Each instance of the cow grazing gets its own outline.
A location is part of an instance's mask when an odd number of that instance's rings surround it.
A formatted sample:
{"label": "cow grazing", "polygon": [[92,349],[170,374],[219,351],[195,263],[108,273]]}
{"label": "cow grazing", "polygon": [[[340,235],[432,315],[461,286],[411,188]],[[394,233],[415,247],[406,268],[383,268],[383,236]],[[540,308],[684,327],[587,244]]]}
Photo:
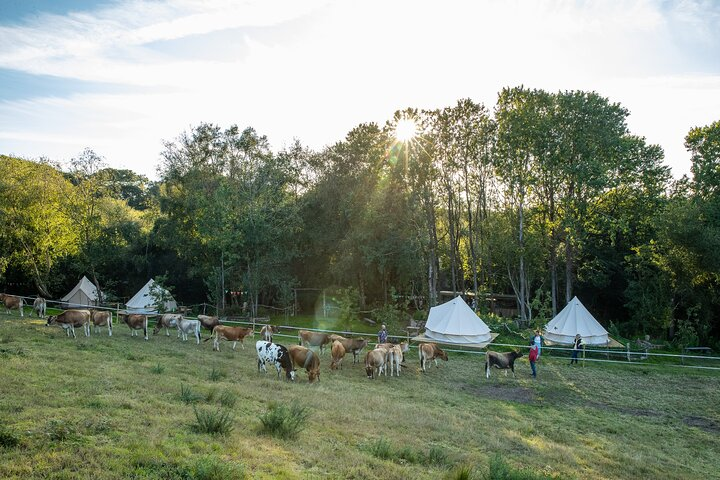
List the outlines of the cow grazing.
{"label": "cow grazing", "polygon": [[419,351],[420,365],[423,372],[426,372],[427,363],[432,360],[436,361],[435,362],[436,368],[439,368],[437,360],[439,358],[445,361],[448,361],[448,357],[446,352],[439,348],[436,344],[432,343],[421,343],[419,346]]}
{"label": "cow grazing", "polygon": [[331,371],[342,367],[342,361],[345,355],[346,351],[343,345],[340,341],[336,340],[332,343],[331,350],[331,356],[332,358],[330,367]]}
{"label": "cow grazing", "polygon": [[383,348],[378,348],[367,352],[365,359],[365,370],[367,375],[369,379],[373,379],[377,376],[384,370],[386,358],[386,352]]}
{"label": "cow grazing", "polygon": [[24,305],[24,301],[22,297],[12,295],[4,294],[0,294],[0,300],[2,300],[5,306],[6,312],[7,314],[11,314],[12,309],[18,309],[21,317],[25,316],[23,310]]}
{"label": "cow grazing", "polygon": [[518,351],[514,351],[502,353],[487,350],[486,355],[485,368],[486,378],[490,378],[490,371],[491,367],[494,367],[505,370],[505,374],[507,377],[507,370],[510,369],[515,377],[514,368],[514,363],[516,359],[522,357],[522,353]]}
{"label": "cow grazing", "polygon": [[201,323],[203,327],[211,331],[212,332],[216,326],[220,325],[219,317],[217,316],[198,315],[197,318]]}
{"label": "cow grazing", "polygon": [[294,364],[299,367],[305,368],[308,375],[309,384],[319,380],[320,372],[320,361],[319,356],[309,349],[305,347],[297,345],[292,345],[287,349]]}
{"label": "cow grazing", "polygon": [[285,370],[286,379],[294,381],[296,375],[290,355],[286,347],[261,340],[256,342],[256,349],[258,357],[258,371],[262,370],[267,374],[266,363],[270,362],[274,364],[277,370],[278,380],[280,377],[280,373],[281,369]]}
{"label": "cow grazing", "polygon": [[267,342],[272,342],[273,338],[273,334],[278,333],[280,329],[276,326],[270,325],[264,325],[260,331],[260,337]]}
{"label": "cow grazing", "polygon": [[148,316],[143,314],[136,314],[118,313],[118,317],[125,323],[127,324],[131,331],[131,336],[136,336],[136,330],[142,329],[144,333],[145,340],[148,340]]}
{"label": "cow grazing", "polygon": [[83,327],[84,329],[85,336],[90,336],[91,311],[87,310],[71,309],[73,310],[67,310],[59,314],[48,317],[46,325],[48,326],[57,324],[61,326],[65,331],[68,337],[72,334],[72,338],[77,338],[74,329],[77,327]]}
{"label": "cow grazing", "polygon": [[44,318],[46,314],[46,300],[39,296],[33,301],[33,309],[31,313],[36,313],[39,318]]}
{"label": "cow grazing", "polygon": [[243,349],[244,349],[244,338],[248,336],[253,336],[254,334],[252,327],[233,327],[222,325],[217,325],[213,331],[212,336],[204,341],[210,340],[210,338],[214,338],[213,346],[213,350],[221,351],[219,344],[221,339],[233,342],[233,349],[234,351],[238,341],[240,342]]}
{"label": "cow grazing", "polygon": [[[183,314],[160,314],[153,329],[153,335],[157,334],[163,328],[165,328],[166,336],[170,336],[169,329],[173,328],[177,328],[177,321],[183,318]],[[180,332],[178,329],[178,338],[180,338]]]}
{"label": "cow grazing", "polygon": [[188,341],[188,334],[192,334],[196,339],[196,343],[199,344],[201,339],[200,333],[201,323],[199,320],[194,320],[186,319],[181,316],[177,321],[177,329],[181,336],[183,341]]}
{"label": "cow grazing", "polygon": [[325,333],[310,331],[303,330],[299,330],[298,335],[299,345],[310,347],[319,347],[320,354],[322,354],[325,345],[330,343],[330,336]]}
{"label": "cow grazing", "polygon": [[335,334],[331,334],[333,335],[329,335],[330,342],[339,341],[341,342],[346,352],[352,352],[353,356],[353,364],[358,363],[359,361],[359,354],[368,344],[368,340],[363,338],[355,338],[349,339]]}
{"label": "cow grazing", "polygon": [[108,336],[112,336],[112,312],[105,310],[91,310],[91,319],[93,326],[94,333],[98,333],[101,326],[107,326],[108,330]]}

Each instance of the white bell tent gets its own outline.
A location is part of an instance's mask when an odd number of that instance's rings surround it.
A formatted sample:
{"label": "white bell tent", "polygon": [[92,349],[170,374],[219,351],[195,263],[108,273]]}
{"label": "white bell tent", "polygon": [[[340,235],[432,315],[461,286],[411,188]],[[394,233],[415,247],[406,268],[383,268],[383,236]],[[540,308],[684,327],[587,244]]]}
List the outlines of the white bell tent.
{"label": "white bell tent", "polygon": [[447,344],[466,345],[477,346],[491,342],[494,337],[489,328],[464,301],[460,296],[445,303],[431,308],[429,314],[423,340],[428,341],[435,341]]}
{"label": "white bell tent", "polygon": [[69,307],[89,306],[93,306],[97,305],[98,299],[97,287],[84,275],[78,283],[68,294],[61,298],[61,301],[67,303]]}
{"label": "white bell tent", "polygon": [[158,309],[155,298],[151,294],[151,289],[159,289],[169,300],[164,301],[164,311],[169,312],[177,309],[177,304],[168,291],[158,286],[152,278],[126,303],[126,307],[129,312],[138,313],[156,313]]}
{"label": "white bell tent", "polygon": [[581,335],[583,343],[587,345],[608,345],[613,341],[609,337],[607,332],[580,301],[576,296],[545,326],[545,333],[544,338],[550,342],[560,344],[572,345],[577,334]]}

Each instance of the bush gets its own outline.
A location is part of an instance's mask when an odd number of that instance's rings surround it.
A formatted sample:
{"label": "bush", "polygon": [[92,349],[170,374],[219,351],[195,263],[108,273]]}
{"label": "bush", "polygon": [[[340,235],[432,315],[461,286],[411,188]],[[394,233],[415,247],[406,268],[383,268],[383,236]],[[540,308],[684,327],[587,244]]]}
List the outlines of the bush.
{"label": "bush", "polygon": [[214,411],[204,410],[198,410],[197,408],[193,407],[196,418],[196,422],[192,429],[199,433],[205,433],[213,435],[227,435],[234,429],[233,422],[233,418],[228,410],[218,410]]}
{"label": "bush", "polygon": [[490,460],[488,476],[486,476],[486,479],[491,480],[548,480],[553,478],[532,471],[528,469],[517,469],[508,465],[498,454]]}
{"label": "bush", "polygon": [[21,440],[18,434],[4,425],[0,424],[0,448],[14,448],[20,445]]}
{"label": "bush", "polygon": [[423,462],[427,465],[438,466],[445,466],[449,464],[449,460],[447,452],[443,448],[436,446],[432,446]]}
{"label": "bush", "polygon": [[203,457],[191,467],[192,478],[196,480],[228,480],[243,479],[246,477],[243,466],[235,462],[225,462],[213,457]]}
{"label": "bush", "polygon": [[261,432],[284,439],[289,439],[296,438],[298,434],[302,431],[309,416],[308,408],[299,405],[295,403],[289,406],[272,402],[268,406],[268,411],[260,417],[262,425]]}
{"label": "bush", "polygon": [[217,381],[221,379],[226,377],[227,375],[224,371],[217,369],[214,366],[209,376],[209,380],[213,381]]}
{"label": "bush", "polygon": [[221,395],[219,399],[221,405],[226,408],[230,409],[234,407],[236,403],[237,398],[233,392],[226,390]]}
{"label": "bush", "polygon": [[188,404],[197,403],[202,397],[198,394],[192,391],[191,387],[187,387],[181,383],[181,391],[180,398],[184,403]]}
{"label": "bush", "polygon": [[80,436],[77,431],[76,426],[63,420],[57,420],[53,419],[48,422],[45,429],[45,433],[50,440],[62,442],[65,441],[78,439]]}
{"label": "bush", "polygon": [[367,445],[367,451],[371,454],[376,457],[385,460],[390,460],[393,456],[392,448],[389,442],[385,438],[381,437]]}
{"label": "bush", "polygon": [[446,480],[471,480],[474,476],[472,467],[468,466],[462,466],[450,472],[446,477],[445,476]]}
{"label": "bush", "polygon": [[161,374],[165,371],[165,367],[158,363],[158,364],[150,368],[151,373],[157,374]]}

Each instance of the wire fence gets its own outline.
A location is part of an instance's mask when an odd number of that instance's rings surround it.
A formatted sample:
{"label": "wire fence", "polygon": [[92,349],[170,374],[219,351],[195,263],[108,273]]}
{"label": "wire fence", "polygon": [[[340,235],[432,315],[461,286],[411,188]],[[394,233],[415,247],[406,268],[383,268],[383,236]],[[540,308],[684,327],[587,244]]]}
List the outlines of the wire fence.
{"label": "wire fence", "polygon": [[[596,348],[583,348],[579,361],[586,362],[652,367],[671,367],[715,371],[720,371],[720,357],[711,355],[712,351],[708,348],[702,347],[694,347],[709,354],[701,355],[690,353],[659,353],[652,352],[648,349],[632,350],[629,342],[624,349]],[[447,347],[442,349],[447,352],[474,355],[485,355],[487,347],[500,347],[521,350],[530,349],[529,345],[521,345],[509,343],[498,343],[492,342],[484,349],[468,347]],[[374,337],[374,334],[344,330],[335,330],[293,326],[289,325],[276,325],[283,331],[295,331],[304,330],[322,333],[335,334],[348,337]],[[257,327],[270,323],[270,317],[249,317],[240,316],[224,319],[222,323]],[[124,314],[125,309],[121,309],[119,303],[114,306],[105,305],[91,306],[74,304],[53,300],[46,300],[47,305],[54,304],[61,308],[90,308],[98,310],[109,310]],[[568,358],[574,348],[558,346],[542,346],[541,351],[547,356],[559,359]],[[388,339],[392,339],[397,342],[408,341],[410,348],[418,348],[413,343],[409,332],[405,335],[388,335]],[[31,308],[35,297],[21,297],[25,302],[25,308]],[[276,337],[297,339],[297,334],[275,333]],[[146,314],[151,317],[161,314]],[[185,316],[192,319],[197,317]],[[694,351],[691,347],[688,351]]]}

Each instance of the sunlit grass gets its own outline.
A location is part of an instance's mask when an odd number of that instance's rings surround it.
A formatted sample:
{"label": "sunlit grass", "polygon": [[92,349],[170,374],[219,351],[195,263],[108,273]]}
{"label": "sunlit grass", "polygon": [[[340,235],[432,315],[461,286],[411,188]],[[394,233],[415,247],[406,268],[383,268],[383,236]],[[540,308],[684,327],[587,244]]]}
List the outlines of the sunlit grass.
{"label": "sunlit grass", "polygon": [[[411,351],[401,377],[367,380],[361,366],[346,362],[344,370],[330,372],[328,353],[321,358],[322,380],[317,384],[291,383],[257,372],[254,348],[213,352],[209,342],[197,347],[163,335],[141,342],[119,327],[114,337],[67,338],[62,331],[0,314],[0,345],[7,353],[0,361],[0,419],[7,446],[0,449],[0,478],[184,478],[198,471],[225,471],[229,478],[355,478],[372,479],[443,478],[455,471],[461,477],[484,478],[494,455],[501,453],[505,471],[518,472],[532,464],[544,476],[567,478],[710,478],[719,470],[720,376],[712,372],[680,371],[655,367],[645,373],[624,365],[588,365],[584,368],[570,368],[566,359],[542,358],[538,380],[531,379],[525,358],[516,365],[517,378],[495,375],[486,381],[478,355],[450,353],[450,361],[423,373],[419,370],[416,350]],[[296,404],[312,412],[293,441],[258,433],[271,401],[284,405]],[[365,447],[382,437],[391,456],[375,455]],[[210,434],[195,428],[195,410],[210,417]],[[300,322],[316,322],[334,330],[332,319],[294,318]],[[279,343],[295,343],[293,332],[285,331]],[[232,426],[224,435],[211,433]],[[215,421],[228,411],[228,421]]]}

